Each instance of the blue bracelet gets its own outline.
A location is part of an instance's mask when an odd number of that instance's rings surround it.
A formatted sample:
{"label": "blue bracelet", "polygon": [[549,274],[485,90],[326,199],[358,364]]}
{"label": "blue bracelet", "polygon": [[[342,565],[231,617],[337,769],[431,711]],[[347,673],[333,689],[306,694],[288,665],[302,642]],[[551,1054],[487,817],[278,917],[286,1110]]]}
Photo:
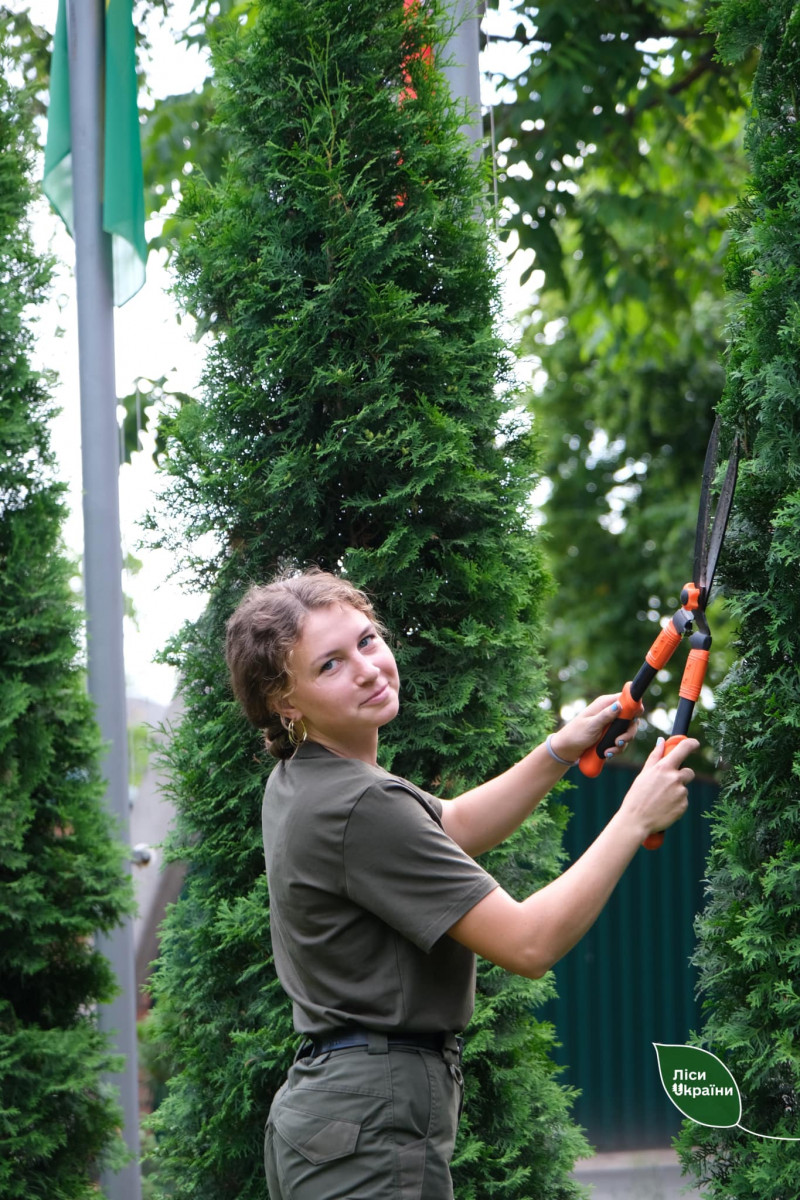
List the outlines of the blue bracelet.
{"label": "blue bracelet", "polygon": [[563,766],[571,767],[576,765],[577,760],[571,761],[565,759],[556,753],[551,744],[552,735],[548,735],[546,739],[545,744],[547,750],[553,759]]}

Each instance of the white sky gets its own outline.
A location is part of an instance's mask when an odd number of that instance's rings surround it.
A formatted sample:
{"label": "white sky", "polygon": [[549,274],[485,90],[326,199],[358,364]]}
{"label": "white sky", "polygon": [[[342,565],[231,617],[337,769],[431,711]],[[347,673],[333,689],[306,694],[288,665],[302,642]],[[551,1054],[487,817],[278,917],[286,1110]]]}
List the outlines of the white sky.
{"label": "white sky", "polygon": [[[202,609],[202,598],[182,591],[177,582],[168,580],[170,562],[164,552],[141,551],[138,525],[150,505],[159,481],[149,452],[153,443],[144,435],[144,450],[120,470],[120,501],[123,553],[132,552],[144,563],[139,574],[125,576],[125,591],[131,596],[138,616],[137,627],[126,619],[124,635],[127,688],[129,695],[167,705],[176,686],[172,669],[154,664],[153,657],[186,619],[194,619]],[[80,405],[77,350],[77,315],[73,274],[74,250],[72,241],[44,199],[34,209],[34,230],[42,248],[50,247],[61,264],[50,301],[38,315],[38,351],[41,365],[56,370],[60,381],[54,395],[62,410],[52,429],[62,479],[68,483],[70,514],[64,533],[69,551],[79,557],[82,546],[80,435]],[[189,322],[177,323],[175,306],[168,294],[170,280],[161,255],[149,253],[146,285],[124,308],[115,310],[116,376],[118,396],[133,392],[135,378],[168,375],[174,388],[194,393],[202,364],[202,351],[191,340]],[[180,46],[174,33],[189,25],[189,0],[173,0],[168,24],[163,28],[154,20],[149,30],[153,49],[152,61],[145,64],[149,86],[156,95],[179,93],[195,88],[206,72],[199,55]],[[32,10],[34,19],[52,30],[56,11],[54,0],[19,0]],[[524,301],[509,279],[508,311],[520,311]],[[491,32],[498,33],[503,23],[502,14],[493,13]],[[486,59],[490,68],[504,50],[494,46]],[[490,85],[482,81],[484,103]],[[508,18],[504,28],[511,30],[515,22]],[[516,263],[513,275],[518,276],[521,264]]]}

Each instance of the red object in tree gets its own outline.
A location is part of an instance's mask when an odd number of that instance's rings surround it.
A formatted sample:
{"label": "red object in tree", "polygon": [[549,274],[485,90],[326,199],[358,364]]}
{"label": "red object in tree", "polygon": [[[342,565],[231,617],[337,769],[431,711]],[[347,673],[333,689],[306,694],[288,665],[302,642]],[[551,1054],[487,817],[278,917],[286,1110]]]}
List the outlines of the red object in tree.
{"label": "red object in tree", "polygon": [[[403,78],[406,85],[399,98],[400,106],[407,99],[415,99],[418,95],[412,84],[412,78],[407,68],[408,64],[416,60],[420,60],[427,64],[432,64],[433,60],[432,46],[424,46],[421,50],[415,51],[406,58],[403,63]],[[420,7],[420,0],[404,0],[404,10],[407,17],[413,17],[418,14]]]}
{"label": "red object in tree", "polygon": [[[399,96],[398,101],[400,108],[408,100],[413,100],[417,98],[417,92],[413,86],[411,73],[408,68],[410,63],[417,61],[421,61],[427,65],[433,64],[433,52],[432,47],[428,45],[414,51],[403,60],[402,73],[405,86]],[[417,16],[420,8],[420,0],[404,0],[404,11],[407,18]],[[395,206],[399,208],[405,205],[406,197],[403,193],[396,198]],[[402,156],[398,153],[398,166],[403,162]]]}

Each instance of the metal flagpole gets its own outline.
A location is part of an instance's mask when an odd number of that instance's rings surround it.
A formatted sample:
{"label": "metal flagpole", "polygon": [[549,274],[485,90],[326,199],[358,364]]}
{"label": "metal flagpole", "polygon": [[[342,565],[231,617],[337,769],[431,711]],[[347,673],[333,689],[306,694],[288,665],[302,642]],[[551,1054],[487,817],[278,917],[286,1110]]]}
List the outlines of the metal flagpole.
{"label": "metal flagpole", "polygon": [[[104,0],[68,0],[67,11],[70,76],[71,131],[80,386],[84,533],[84,573],[89,691],[95,704],[102,738],[108,749],[102,765],[107,783],[106,804],[118,826],[118,835],[126,849],[126,867],[130,871],[126,696],[123,651],[122,559],[119,514],[119,440],[116,411],[111,240],[102,228]],[[117,1173],[106,1173],[101,1180],[109,1200],[140,1200],[138,1075],[137,1064],[135,971],[132,918],[109,935],[98,935],[97,946],[110,962],[120,989],[119,996],[99,1010],[99,1026],[110,1034],[114,1049],[125,1057],[123,1073],[108,1075],[108,1082],[118,1089],[124,1116],[123,1135],[134,1160]]]}
{"label": "metal flagpole", "polygon": [[450,86],[451,97],[455,100],[466,101],[469,110],[466,121],[461,127],[461,132],[473,143],[475,159],[481,158],[483,138],[483,127],[481,109],[479,53],[480,45],[480,25],[482,5],[478,0],[451,0],[450,9],[454,26],[453,34],[445,47],[445,58],[452,61],[442,69]]}

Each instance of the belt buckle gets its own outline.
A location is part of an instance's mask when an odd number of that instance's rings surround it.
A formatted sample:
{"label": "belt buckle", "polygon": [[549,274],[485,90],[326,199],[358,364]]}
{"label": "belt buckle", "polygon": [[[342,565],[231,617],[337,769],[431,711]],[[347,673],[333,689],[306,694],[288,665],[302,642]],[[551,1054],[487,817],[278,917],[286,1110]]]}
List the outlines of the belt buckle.
{"label": "belt buckle", "polygon": [[442,1033],[440,1053],[445,1060],[451,1067],[460,1065],[463,1057],[463,1037],[451,1033]]}

